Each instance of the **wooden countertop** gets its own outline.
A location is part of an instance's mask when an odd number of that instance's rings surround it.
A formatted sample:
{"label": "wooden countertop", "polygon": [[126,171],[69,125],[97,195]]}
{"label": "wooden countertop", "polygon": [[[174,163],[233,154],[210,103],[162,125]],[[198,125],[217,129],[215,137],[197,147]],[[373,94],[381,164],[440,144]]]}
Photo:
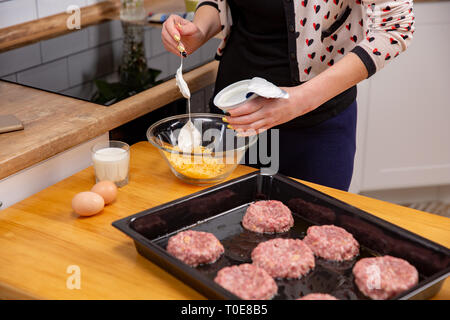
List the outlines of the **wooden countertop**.
{"label": "wooden countertop", "polygon": [[[54,37],[72,32],[74,30],[69,30],[66,25],[67,18],[71,15],[64,12],[58,14],[39,19],[0,29],[0,52],[2,52]],[[103,21],[114,19],[119,19],[120,0],[108,0],[99,3],[81,8],[80,13],[80,27],[84,28],[90,25],[97,24]],[[147,12],[180,12],[186,9],[183,0],[145,0],[145,7]]]}
{"label": "wooden countertop", "polygon": [[[156,149],[146,141],[131,146],[130,183],[120,189],[117,201],[106,207],[103,213],[89,218],[80,218],[71,210],[71,199],[76,193],[90,189],[94,183],[93,167],[88,168],[0,212],[0,299],[203,299],[204,297],[137,253],[132,240],[110,225],[113,221],[203,189],[183,183],[174,177]],[[365,197],[312,184],[305,183],[319,190],[447,247],[450,246],[450,219]],[[70,265],[80,266],[81,275],[81,290],[70,290],[65,287],[69,275],[66,271]],[[447,279],[442,289],[434,299],[450,299],[450,279]],[[236,169],[231,178],[251,172],[252,168],[241,166]]]}
{"label": "wooden countertop", "polygon": [[[68,149],[87,141],[178,99],[182,98],[181,94],[175,85],[175,80],[171,80],[113,105],[109,107],[105,107],[84,101],[18,85],[0,81],[0,115],[15,114],[24,124],[25,130],[0,134],[0,180]],[[0,30],[0,52],[70,32],[66,26],[67,13],[61,13],[56,15],[6,28]],[[118,8],[119,0],[110,0],[81,9],[81,26],[85,27],[105,20],[118,18]],[[215,82],[217,72],[218,62],[211,62],[184,75],[193,93]],[[184,1],[166,0],[145,0],[146,9],[150,12],[180,11],[184,5]]]}
{"label": "wooden countertop", "polygon": [[[70,148],[80,144],[178,99],[182,98],[181,94],[175,83],[175,78],[110,106],[106,107],[72,98],[18,85],[0,81],[0,115],[15,114],[24,124],[24,130],[0,134],[0,179],[4,178]],[[216,60],[189,72],[184,75],[190,89],[194,92],[215,82],[218,64]]]}

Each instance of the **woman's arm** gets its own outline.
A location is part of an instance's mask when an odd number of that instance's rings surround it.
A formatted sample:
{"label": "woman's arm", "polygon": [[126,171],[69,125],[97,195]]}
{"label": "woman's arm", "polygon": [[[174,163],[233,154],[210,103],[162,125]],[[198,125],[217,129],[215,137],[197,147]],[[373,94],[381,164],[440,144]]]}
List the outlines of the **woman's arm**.
{"label": "woman's arm", "polygon": [[199,7],[195,14],[194,18],[193,23],[196,24],[203,34],[205,38],[205,42],[213,37],[220,32],[221,26],[220,22],[218,9],[212,6],[205,5],[200,7]]}
{"label": "woman's arm", "polygon": [[260,98],[254,99],[243,106],[230,111],[231,116],[226,118],[234,129],[240,131],[251,130],[262,131],[291,120],[313,110],[325,102],[370,76],[395,58],[406,49],[412,38],[414,19],[412,11],[412,0],[395,1],[385,0],[362,0],[363,4],[367,9],[367,36],[359,42],[356,47],[336,64],[300,86],[284,89],[290,93],[290,99],[286,100],[281,99],[273,100]]}
{"label": "woman's arm", "polygon": [[365,24],[367,27],[366,37],[360,40],[352,51],[359,56],[366,66],[369,73],[369,77],[395,59],[402,52],[406,50],[412,39],[414,31],[414,27],[413,0],[362,0],[362,4],[366,10],[366,15]]}
{"label": "woman's arm", "polygon": [[163,44],[167,50],[179,56],[181,55],[178,46],[182,46],[186,50],[187,54],[191,54],[220,31],[220,23],[218,10],[214,7],[209,5],[203,5],[196,11],[193,23],[176,15],[172,15],[164,22],[161,35]]}
{"label": "woman's arm", "polygon": [[367,78],[368,72],[364,64],[358,56],[353,53],[349,53],[335,64],[309,81],[298,87],[302,91],[305,98],[307,107],[312,110],[336,96],[346,90],[352,87]]}

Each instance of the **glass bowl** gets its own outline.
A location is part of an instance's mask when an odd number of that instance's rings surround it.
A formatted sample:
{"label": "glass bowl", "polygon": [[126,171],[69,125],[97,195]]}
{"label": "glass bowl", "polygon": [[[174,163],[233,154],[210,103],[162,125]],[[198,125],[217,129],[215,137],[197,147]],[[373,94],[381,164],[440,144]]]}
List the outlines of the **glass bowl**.
{"label": "glass bowl", "polygon": [[183,181],[191,184],[200,185],[210,185],[224,180],[233,172],[242,159],[247,149],[257,141],[257,135],[246,137],[241,137],[237,136],[235,131],[227,128],[227,123],[222,121],[223,115],[206,113],[193,113],[191,116],[191,121],[201,134],[201,146],[196,148],[191,152],[183,152],[177,148],[178,142],[178,136],[181,129],[189,120],[189,114],[177,115],[160,120],[148,128],[147,133],[147,138],[150,143],[157,147],[163,157],[168,164],[174,175]]}

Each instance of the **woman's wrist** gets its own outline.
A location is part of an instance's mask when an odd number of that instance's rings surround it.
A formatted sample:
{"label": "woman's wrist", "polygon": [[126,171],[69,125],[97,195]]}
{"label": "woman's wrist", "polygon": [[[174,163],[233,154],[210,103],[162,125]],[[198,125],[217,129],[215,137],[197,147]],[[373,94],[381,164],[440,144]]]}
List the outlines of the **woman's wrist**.
{"label": "woman's wrist", "polygon": [[296,117],[300,116],[313,110],[321,104],[318,99],[317,94],[313,86],[311,86],[308,82],[301,85],[295,87],[291,87],[289,91],[290,91],[291,106]]}
{"label": "woman's wrist", "polygon": [[293,103],[298,106],[300,110],[295,110],[301,115],[315,109],[332,98],[363,80],[367,77],[367,70],[358,57],[354,54],[350,53],[335,65],[308,81],[294,88],[292,93],[293,99]]}

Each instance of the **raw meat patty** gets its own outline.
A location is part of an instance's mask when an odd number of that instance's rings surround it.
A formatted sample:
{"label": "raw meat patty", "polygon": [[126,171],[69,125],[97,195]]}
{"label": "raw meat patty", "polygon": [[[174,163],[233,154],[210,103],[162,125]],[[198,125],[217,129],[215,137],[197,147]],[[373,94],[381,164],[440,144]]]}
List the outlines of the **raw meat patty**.
{"label": "raw meat patty", "polygon": [[313,252],[310,249],[303,241],[296,239],[286,239],[278,238],[260,243],[252,252],[252,258],[253,264],[266,270],[270,276],[281,278],[299,278],[307,273],[315,267],[315,260]]}
{"label": "raw meat patty", "polygon": [[337,298],[333,296],[328,294],[318,293],[313,293],[306,295],[296,300],[338,300]]}
{"label": "raw meat patty", "polygon": [[168,252],[180,260],[191,266],[195,267],[200,264],[211,263],[215,262],[224,252],[224,247],[216,237],[211,233],[188,230],[181,232],[176,235],[171,237],[168,242],[167,249]]}
{"label": "raw meat patty", "polygon": [[333,225],[325,225],[321,226],[313,226],[308,228],[307,235],[303,240],[311,249],[315,255],[328,260],[339,261],[350,260],[359,254],[359,243],[354,239],[352,235],[344,229]]}
{"label": "raw meat patty", "polygon": [[410,264],[405,260],[390,256],[363,258],[356,263],[353,269],[353,274],[355,278],[355,282],[361,292],[372,299],[381,300],[389,299],[409,289],[418,283],[418,272],[415,267]]}
{"label": "raw meat patty", "polygon": [[281,202],[274,200],[270,200],[266,201],[257,201],[249,206],[243,218],[242,223],[245,229],[259,233],[279,233],[288,231],[293,226],[294,222],[290,209]]}
{"label": "raw meat patty", "polygon": [[278,289],[276,284],[272,277],[263,269],[251,264],[242,264],[223,268],[218,273],[214,281],[237,296],[245,300],[269,300],[276,294]]}

